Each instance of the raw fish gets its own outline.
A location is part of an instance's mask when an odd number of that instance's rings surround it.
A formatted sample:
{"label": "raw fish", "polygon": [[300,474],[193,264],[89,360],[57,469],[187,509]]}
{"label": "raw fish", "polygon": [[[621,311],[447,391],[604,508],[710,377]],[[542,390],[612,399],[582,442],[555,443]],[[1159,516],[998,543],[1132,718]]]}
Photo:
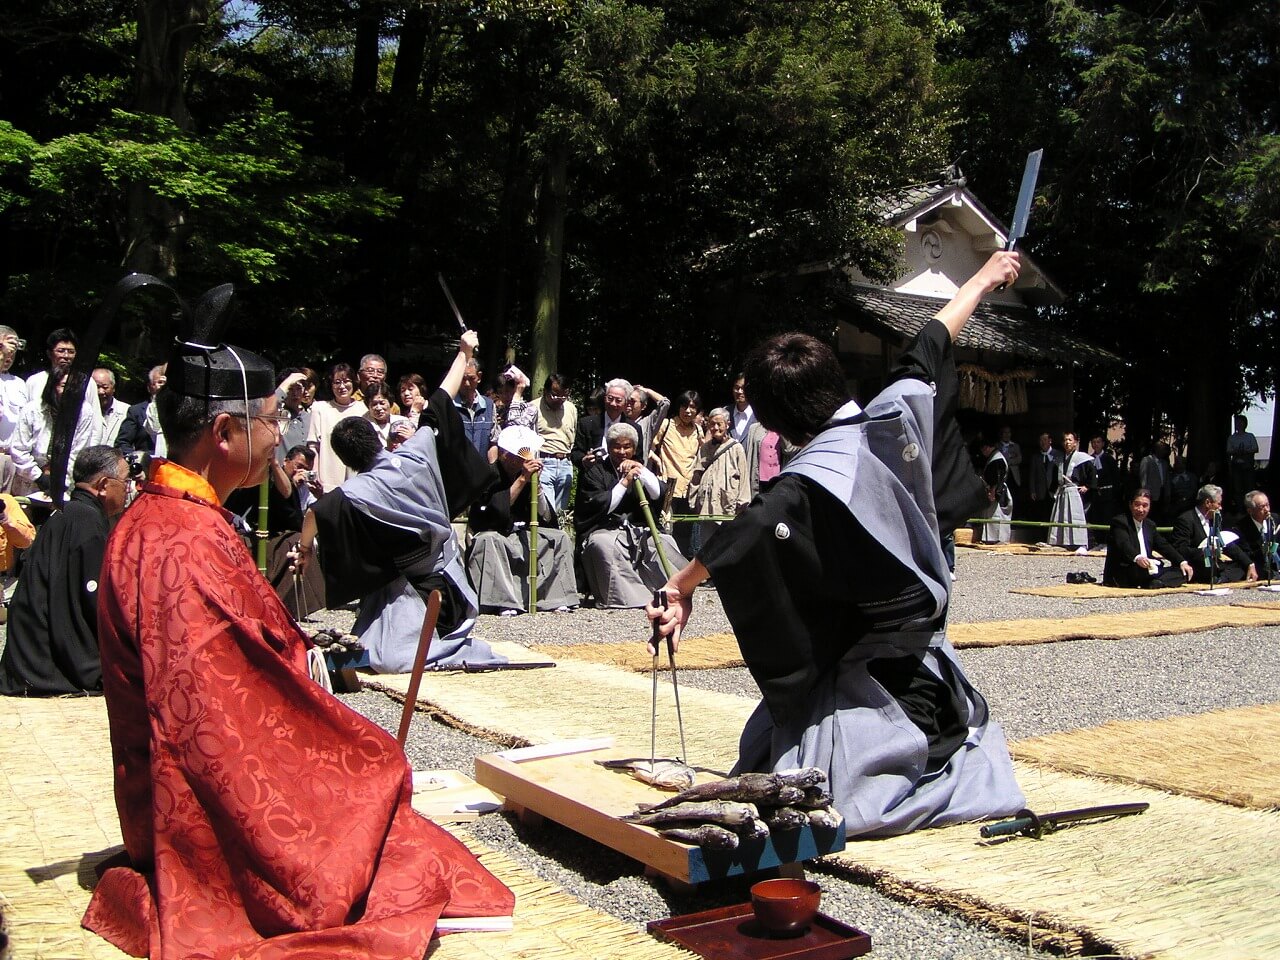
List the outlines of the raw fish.
{"label": "raw fish", "polygon": [[693,769],[678,759],[670,758],[659,758],[651,762],[648,758],[629,758],[605,761],[597,759],[596,763],[608,769],[626,771],[634,778],[662,790],[673,791],[686,790],[693,785],[694,775]]}
{"label": "raw fish", "polygon": [[660,830],[659,833],[662,837],[693,845],[710,850],[735,850],[739,845],[739,836],[734,832],[712,824],[702,824],[695,827],[679,827]]}

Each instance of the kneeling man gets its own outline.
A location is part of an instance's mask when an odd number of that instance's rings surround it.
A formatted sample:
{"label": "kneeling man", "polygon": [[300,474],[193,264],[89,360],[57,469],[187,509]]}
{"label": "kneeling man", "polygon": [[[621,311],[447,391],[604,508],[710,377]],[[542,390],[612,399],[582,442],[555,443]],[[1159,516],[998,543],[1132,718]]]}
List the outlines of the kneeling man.
{"label": "kneeling man", "polygon": [[[635,487],[640,482],[651,505],[661,505],[666,484],[637,460],[638,431],[628,423],[614,423],[606,432],[607,457],[584,462],[579,478],[574,520],[587,585],[598,606],[610,608],[643,607],[650,601],[652,592],[667,581]],[[667,560],[673,570],[687,563],[670,535],[660,535]]]}
{"label": "kneeling man", "polygon": [[1174,522],[1170,540],[1175,550],[1183,557],[1192,562],[1195,582],[1231,583],[1243,580],[1256,581],[1258,577],[1256,568],[1240,543],[1237,534],[1222,529],[1223,489],[1217,485],[1207,484],[1198,489],[1196,506],[1179,516]]}
{"label": "kneeling man", "polygon": [[1180,586],[1193,579],[1194,571],[1183,555],[1158,532],[1154,523],[1148,518],[1151,507],[1151,494],[1144,488],[1139,488],[1131,498],[1128,513],[1117,516],[1111,521],[1103,579],[1103,585],[1130,588],[1154,588]]}
{"label": "kneeling man", "polygon": [[74,487],[66,504],[43,524],[27,556],[9,612],[6,646],[0,664],[0,695],[53,695],[102,690],[102,672],[98,644],[98,595],[102,564],[110,522],[124,510],[129,482],[128,466],[122,454],[108,445],[82,448],[75,460],[72,475]]}
{"label": "kneeling man", "polygon": [[174,347],[166,385],[155,398],[171,461],[152,460],[150,478],[107,542],[99,601],[99,631],[125,864],[107,866],[82,922],[130,955],[141,957],[360,957],[390,960],[424,956],[440,917],[508,916],[514,896],[456,839],[412,810],[411,769],[393,737],[320,688],[308,673],[307,641],[261,574],[220,504],[234,488],[262,483],[280,436],[274,373],[270,363],[242,349],[216,344],[216,333],[204,327]]}
{"label": "kneeling man", "polygon": [[[468,519],[475,536],[468,550],[467,573],[478,594],[481,611],[497,609],[507,616],[529,610],[529,569],[532,478],[540,472],[543,462],[537,456],[543,438],[527,427],[510,426],[503,429],[497,439],[499,476],[487,497],[473,506]],[[574,583],[572,541],[559,527],[557,511],[541,486],[538,498],[538,527],[537,610],[567,611],[580,601]]]}

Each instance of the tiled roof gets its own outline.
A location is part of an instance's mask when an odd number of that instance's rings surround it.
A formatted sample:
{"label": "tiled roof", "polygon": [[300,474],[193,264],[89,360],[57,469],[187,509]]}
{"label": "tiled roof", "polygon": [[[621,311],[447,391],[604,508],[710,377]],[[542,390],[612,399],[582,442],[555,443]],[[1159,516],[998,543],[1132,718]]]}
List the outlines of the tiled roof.
{"label": "tiled roof", "polygon": [[[1101,348],[1051,327],[1025,307],[984,303],[979,305],[956,341],[960,347],[1005,353],[1028,361],[1059,362],[1122,363],[1121,358]],[[853,309],[845,319],[859,327],[900,341],[913,337],[937,312],[944,302],[939,299],[899,293],[837,279],[830,284],[835,301]]]}
{"label": "tiled roof", "polygon": [[956,179],[946,178],[933,183],[910,185],[890,194],[873,199],[870,203],[871,212],[885,223],[892,223],[903,214],[926,204],[936,197],[951,190],[957,186],[964,186],[965,182],[963,178]]}

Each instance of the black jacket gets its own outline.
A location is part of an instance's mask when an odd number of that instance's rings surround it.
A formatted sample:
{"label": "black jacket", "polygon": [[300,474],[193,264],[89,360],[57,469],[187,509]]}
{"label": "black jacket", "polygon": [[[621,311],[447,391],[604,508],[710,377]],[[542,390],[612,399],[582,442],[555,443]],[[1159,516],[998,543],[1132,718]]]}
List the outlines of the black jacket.
{"label": "black jacket", "polygon": [[[1147,572],[1139,568],[1134,561],[1139,551],[1136,523],[1130,514],[1126,513],[1113,517],[1107,543],[1107,553],[1104,569],[1103,584],[1124,587],[1137,587],[1148,586],[1151,578]],[[1151,520],[1143,520],[1142,532],[1148,555],[1154,551],[1178,567],[1183,561],[1191,561],[1162,535]]]}
{"label": "black jacket", "polygon": [[[1209,570],[1204,566],[1202,544],[1206,538],[1204,529],[1200,522],[1196,508],[1194,508],[1178,516],[1174,523],[1170,540],[1176,550],[1190,562],[1195,571],[1195,581],[1206,583],[1209,579]],[[1248,554],[1238,541],[1225,546],[1224,551],[1229,562],[1238,565],[1242,572],[1252,563]],[[1221,575],[1227,564],[1223,564],[1219,558],[1214,560],[1217,571],[1217,579],[1222,579]]]}
{"label": "black jacket", "polygon": [[[581,469],[583,457],[591,450],[598,451],[605,446],[604,436],[605,430],[605,415],[603,413],[593,416],[580,418],[577,425],[574,444],[570,456],[575,467]],[[642,436],[642,431],[636,422],[625,417],[620,421],[635,428],[638,438]],[[639,448],[640,439],[637,443],[636,459],[643,462],[647,452]]]}

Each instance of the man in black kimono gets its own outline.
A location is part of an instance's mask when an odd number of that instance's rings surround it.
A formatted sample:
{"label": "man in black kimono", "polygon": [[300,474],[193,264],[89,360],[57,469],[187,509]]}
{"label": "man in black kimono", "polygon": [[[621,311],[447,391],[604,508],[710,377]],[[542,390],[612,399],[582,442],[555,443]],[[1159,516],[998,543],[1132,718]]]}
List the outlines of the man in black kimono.
{"label": "man in black kimono", "polygon": [[694,588],[711,575],[762,699],[741,735],[737,770],[774,771],[806,765],[822,768],[849,837],[904,833],[919,827],[1006,815],[1024,806],[1000,726],[990,720],[986,702],[968,682],[944,633],[951,582],[939,542],[986,500],[982,481],[973,470],[954,417],[959,392],[951,344],[986,292],[1018,278],[1017,254],[998,251],[917,336],[889,385],[864,411],[846,396],[844,372],[829,346],[803,334],[779,334],[753,350],[745,365],[747,394],[761,423],[802,448],[777,478],[663,587],[669,608],[645,611],[676,644],[689,618]]}
{"label": "man in black kimono", "polygon": [[1193,579],[1194,573],[1192,566],[1158,531],[1155,524],[1148,518],[1151,510],[1151,494],[1144,488],[1139,488],[1130,499],[1129,511],[1113,518],[1107,541],[1107,551],[1103,579],[1103,585],[1130,588],[1154,588],[1179,586]]}
{"label": "man in black kimono", "polygon": [[6,645],[0,664],[0,693],[7,695],[50,695],[102,690],[102,675],[97,635],[97,591],[110,521],[124,510],[129,484],[128,463],[114,447],[101,445],[84,448],[77,456],[72,475],[74,487],[64,507],[52,515],[40,529],[26,559],[9,613]]}

